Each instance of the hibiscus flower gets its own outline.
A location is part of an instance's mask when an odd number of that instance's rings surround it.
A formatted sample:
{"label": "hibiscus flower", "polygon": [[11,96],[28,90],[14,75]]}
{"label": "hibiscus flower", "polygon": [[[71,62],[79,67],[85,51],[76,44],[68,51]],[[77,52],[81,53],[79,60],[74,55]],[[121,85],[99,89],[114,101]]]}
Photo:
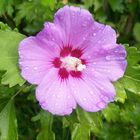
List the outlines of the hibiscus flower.
{"label": "hibiscus flower", "polygon": [[29,83],[37,85],[36,92],[36,98],[43,109],[48,111],[54,114],[61,115],[67,115],[71,113],[76,107],[78,105],[87,111],[91,112],[95,112],[101,110],[106,107],[108,103],[114,101],[115,93],[115,89],[112,83],[117,80],[123,76],[126,68],[127,63],[125,59],[126,55],[126,51],[122,45],[116,43],[116,38],[117,38],[115,30],[109,26],[96,22],[88,11],[77,7],[69,6],[65,6],[57,11],[54,17],[54,23],[46,22],[42,31],[41,31],[35,36],[28,37],[22,41],[19,46],[19,61],[21,72],[21,74]]}

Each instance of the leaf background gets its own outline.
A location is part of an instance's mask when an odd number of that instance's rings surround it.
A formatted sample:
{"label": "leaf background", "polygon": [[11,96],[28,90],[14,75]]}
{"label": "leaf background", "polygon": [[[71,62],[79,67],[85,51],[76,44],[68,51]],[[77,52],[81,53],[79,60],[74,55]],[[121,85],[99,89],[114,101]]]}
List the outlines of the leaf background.
{"label": "leaf background", "polygon": [[[140,66],[140,0],[0,0],[0,74],[0,140],[44,140],[140,140]],[[89,10],[97,21],[110,25],[118,32],[118,42],[124,44],[128,44],[130,45],[125,45],[127,52],[128,66],[124,77],[118,81],[114,83],[117,94],[114,103],[110,103],[106,109],[97,113],[89,113],[84,111],[79,107],[69,116],[60,117],[51,115],[51,114],[40,109],[34,95],[35,87],[27,83],[20,75],[19,69],[17,64],[18,60],[18,56],[17,51],[19,42],[26,36],[34,35],[42,29],[44,21],[52,21],[55,11],[66,4],[83,7]]]}

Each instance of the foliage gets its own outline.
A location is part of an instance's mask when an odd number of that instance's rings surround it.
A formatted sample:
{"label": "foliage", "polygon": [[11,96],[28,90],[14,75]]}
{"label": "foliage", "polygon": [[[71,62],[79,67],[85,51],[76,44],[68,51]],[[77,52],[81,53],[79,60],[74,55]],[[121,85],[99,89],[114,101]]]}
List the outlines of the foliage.
{"label": "foliage", "polygon": [[[33,139],[42,140],[91,140],[95,139],[100,140],[140,140],[140,60],[140,0],[66,0],[1,0],[0,5],[0,77],[0,140],[35,140]],[[114,83],[117,94],[114,103],[110,103],[107,108],[100,112],[94,113],[85,112],[79,107],[69,116],[60,117],[41,110],[34,96],[34,86],[30,86],[20,75],[19,69],[17,64],[18,58],[17,49],[20,41],[27,36],[36,34],[42,28],[44,21],[53,21],[53,16],[57,9],[68,3],[70,5],[74,5],[83,7],[89,10],[93,14],[95,19],[106,24],[110,24],[118,33],[118,42],[125,44],[125,43],[130,44],[130,46],[126,45],[128,66],[124,77],[118,81]]]}

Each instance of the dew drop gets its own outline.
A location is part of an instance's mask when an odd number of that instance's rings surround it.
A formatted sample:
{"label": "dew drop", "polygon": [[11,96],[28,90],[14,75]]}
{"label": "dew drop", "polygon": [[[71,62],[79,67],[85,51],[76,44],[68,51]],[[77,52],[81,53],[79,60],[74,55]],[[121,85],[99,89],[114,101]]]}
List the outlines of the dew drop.
{"label": "dew drop", "polygon": [[85,27],[88,25],[85,23],[83,23],[82,26]]}
{"label": "dew drop", "polygon": [[57,95],[58,100],[60,97],[60,95]]}
{"label": "dew drop", "polygon": [[83,37],[83,40],[86,40],[86,37]]}
{"label": "dew drop", "polygon": [[106,71],[109,73],[112,71],[108,70]]}
{"label": "dew drop", "polygon": [[88,59],[92,58],[90,57],[92,56],[87,56]]}
{"label": "dew drop", "polygon": [[20,58],[23,58],[23,56],[24,55],[20,54]]}
{"label": "dew drop", "polygon": [[104,96],[103,101],[108,102],[109,100],[110,99],[106,96]]}
{"label": "dew drop", "polygon": [[30,68],[27,66],[26,65],[25,70],[28,70]]}
{"label": "dew drop", "polygon": [[22,61],[19,61],[20,66],[22,63]]}
{"label": "dew drop", "polygon": [[109,100],[109,98],[107,96],[103,95],[100,96],[101,98],[104,102],[108,102]]}
{"label": "dew drop", "polygon": [[124,60],[124,57],[118,57],[117,60]]}
{"label": "dew drop", "polygon": [[92,19],[89,17],[86,19],[89,21]]}
{"label": "dew drop", "polygon": [[90,91],[90,94],[93,95],[94,94],[93,91]]}
{"label": "dew drop", "polygon": [[46,105],[44,102],[40,104],[42,107],[45,107]]}
{"label": "dew drop", "polygon": [[36,70],[39,68],[37,67],[35,67],[32,69]]}
{"label": "dew drop", "polygon": [[74,93],[77,93],[76,89],[75,91],[74,89]]}
{"label": "dew drop", "polygon": [[75,85],[76,84],[72,83],[72,86],[75,87]]}
{"label": "dew drop", "polygon": [[111,60],[110,56],[106,56],[106,60],[109,61]]}
{"label": "dew drop", "polygon": [[101,90],[104,90],[104,87],[100,87]]}
{"label": "dew drop", "polygon": [[75,29],[74,34],[77,34],[77,31]]}
{"label": "dew drop", "polygon": [[54,111],[54,107],[51,107],[51,110]]}
{"label": "dew drop", "polygon": [[105,107],[105,103],[104,102],[100,102],[96,105],[100,108],[103,109]]}
{"label": "dew drop", "polygon": [[115,35],[117,34],[112,34],[113,37],[117,36]]}
{"label": "dew drop", "polygon": [[73,18],[74,17],[76,16],[76,12],[74,10],[72,13]]}
{"label": "dew drop", "polygon": [[83,101],[86,101],[88,99],[84,98],[83,97]]}
{"label": "dew drop", "polygon": [[53,38],[50,40],[54,41],[56,39]]}
{"label": "dew drop", "polygon": [[66,97],[69,99],[70,99],[70,96]]}
{"label": "dew drop", "polygon": [[104,97],[104,95],[101,94],[100,97],[102,100]]}

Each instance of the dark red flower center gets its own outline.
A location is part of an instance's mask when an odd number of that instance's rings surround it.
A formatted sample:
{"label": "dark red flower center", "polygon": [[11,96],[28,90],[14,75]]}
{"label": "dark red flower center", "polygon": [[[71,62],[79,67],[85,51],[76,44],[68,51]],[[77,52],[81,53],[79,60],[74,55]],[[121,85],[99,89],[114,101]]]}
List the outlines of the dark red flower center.
{"label": "dark red flower center", "polygon": [[78,49],[72,49],[72,47],[66,47],[62,48],[60,52],[60,56],[55,58],[54,59],[52,62],[54,67],[59,69],[59,72],[58,73],[62,80],[63,79],[68,79],[69,75],[71,75],[73,77],[77,78],[81,78],[82,74],[82,72],[86,67],[86,61],[80,58],[81,57],[83,53],[82,50]]}

